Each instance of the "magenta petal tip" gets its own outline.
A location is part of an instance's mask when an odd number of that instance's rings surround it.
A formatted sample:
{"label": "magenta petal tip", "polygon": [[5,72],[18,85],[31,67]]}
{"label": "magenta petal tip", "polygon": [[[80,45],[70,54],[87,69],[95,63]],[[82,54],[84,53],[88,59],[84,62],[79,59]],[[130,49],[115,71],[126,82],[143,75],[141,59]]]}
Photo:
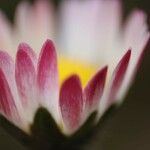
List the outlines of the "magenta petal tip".
{"label": "magenta petal tip", "polygon": [[80,80],[78,76],[77,75],[73,75],[67,79],[63,84],[60,91],[60,105],[63,121],[67,129],[72,132],[76,130],[80,125],[81,121],[81,117],[83,105],[82,89]]}
{"label": "magenta petal tip", "polygon": [[99,71],[97,73],[89,82],[85,88],[84,90],[85,104],[85,111],[86,111],[85,113],[89,112],[89,113],[95,110],[97,109],[95,108],[97,108],[104,90],[106,78],[108,67],[109,66],[106,66]]}
{"label": "magenta petal tip", "polygon": [[122,58],[116,67],[113,73],[111,85],[110,90],[108,101],[109,104],[108,105],[112,104],[115,99],[116,101],[116,97],[117,93],[119,90],[122,84],[127,71],[131,56],[131,50],[130,48]]}

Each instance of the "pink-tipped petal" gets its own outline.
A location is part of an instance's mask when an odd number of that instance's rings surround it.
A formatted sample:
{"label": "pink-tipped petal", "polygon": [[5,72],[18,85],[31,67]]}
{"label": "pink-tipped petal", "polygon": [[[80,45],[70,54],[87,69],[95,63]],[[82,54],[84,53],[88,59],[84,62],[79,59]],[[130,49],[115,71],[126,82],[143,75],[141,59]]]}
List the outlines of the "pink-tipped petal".
{"label": "pink-tipped petal", "polygon": [[0,49],[6,50],[10,52],[12,52],[12,46],[11,48],[12,44],[12,40],[11,37],[12,39],[12,33],[11,35],[12,30],[11,25],[9,21],[3,12],[0,11],[0,36],[1,34],[0,43]]}
{"label": "pink-tipped petal", "polygon": [[48,88],[52,86],[53,82],[56,82],[57,77],[58,79],[57,70],[57,60],[56,51],[54,46],[52,42],[53,41],[47,40],[44,44],[41,51],[38,65],[38,84],[40,89],[42,90],[46,90],[46,88]]}
{"label": "pink-tipped petal", "polygon": [[136,49],[132,50],[132,55],[131,57],[129,66],[124,80],[121,88],[117,96],[118,103],[121,103],[123,98],[126,94],[128,90],[128,89],[131,85],[133,82],[135,78],[135,76],[140,66],[146,51],[146,50],[150,49],[148,48],[150,45],[150,33],[147,32],[146,36],[145,34],[145,37],[141,40],[144,41],[144,46],[142,46],[142,48],[140,50]]}
{"label": "pink-tipped petal", "polygon": [[4,116],[10,120],[16,122],[14,121],[18,121],[19,117],[19,116],[15,103],[14,99],[9,86],[5,76],[1,68],[0,71],[0,111]]}
{"label": "pink-tipped petal", "polygon": [[143,56],[145,52],[144,51],[146,50],[144,50],[146,46],[145,46],[148,42],[150,37],[150,33],[148,31],[148,27],[146,22],[147,18],[146,14],[143,11],[139,10],[134,10],[128,17],[124,25],[123,36],[123,48],[124,50],[130,47],[128,46],[131,46],[132,50],[132,54],[126,75],[121,87],[118,93],[117,94],[117,102],[120,103],[124,100],[123,99],[127,93],[127,92],[129,88],[133,82],[138,69],[141,62]]}
{"label": "pink-tipped petal", "polygon": [[16,59],[16,64],[15,73],[17,86],[20,97],[22,101],[23,105],[27,106],[33,99],[33,97],[35,93],[35,87],[36,75],[34,63],[35,56],[33,51],[32,50],[28,45],[24,43],[19,45],[17,54]]}
{"label": "pink-tipped petal", "polygon": [[[10,101],[15,101],[11,103],[15,103],[16,106],[19,113],[20,114],[21,114],[22,108],[20,104],[20,102],[18,96],[16,84],[15,79],[15,67],[14,63],[12,59],[6,52],[0,51],[0,68],[3,75],[2,74],[2,78],[5,78],[3,82],[5,82],[2,84],[5,84],[8,88],[9,86],[9,89],[11,93],[9,97],[9,98],[13,100]],[[10,97],[13,97],[13,99],[11,98]],[[13,105],[12,106],[13,108]]]}
{"label": "pink-tipped petal", "polygon": [[100,101],[101,96],[102,96],[105,84],[106,77],[107,73],[107,66],[105,67],[99,71],[98,72],[89,82],[85,88],[84,90],[85,106],[85,110],[86,112],[84,113],[88,113],[89,111],[89,113],[95,110],[97,109],[95,108],[97,108]]}
{"label": "pink-tipped petal", "polygon": [[41,103],[41,105],[45,107],[49,110],[56,121],[58,121],[59,117],[59,108],[58,104],[59,94],[58,77],[57,62],[57,56],[55,48],[52,42],[53,41],[47,40],[43,46],[40,55],[38,65],[37,82],[39,90],[39,92],[41,95],[40,99]]}
{"label": "pink-tipped petal", "polygon": [[6,75],[7,80],[10,80],[8,82],[12,80],[10,79],[14,79],[10,76],[13,76],[14,72],[14,64],[13,59],[8,55],[9,54],[3,51],[0,51],[0,67],[4,73],[5,77]]}
{"label": "pink-tipped petal", "polygon": [[121,86],[127,71],[131,55],[131,50],[128,50],[124,56],[122,58],[116,67],[113,73],[111,81],[110,90],[108,98],[108,105],[112,104],[116,99],[117,92],[119,92]]}
{"label": "pink-tipped petal", "polygon": [[60,91],[60,105],[63,121],[66,127],[66,131],[67,129],[69,133],[70,131],[71,133],[78,129],[79,125],[80,127],[82,112],[83,106],[83,102],[82,89],[80,80],[78,76],[77,75],[73,75],[67,79],[63,84]]}

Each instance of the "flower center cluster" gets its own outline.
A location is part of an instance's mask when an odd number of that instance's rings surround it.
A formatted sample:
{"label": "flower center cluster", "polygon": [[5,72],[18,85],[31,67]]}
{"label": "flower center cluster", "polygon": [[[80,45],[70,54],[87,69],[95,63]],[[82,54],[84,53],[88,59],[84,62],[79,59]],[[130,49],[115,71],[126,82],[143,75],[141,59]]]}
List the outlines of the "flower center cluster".
{"label": "flower center cluster", "polygon": [[59,57],[58,63],[59,77],[60,84],[71,75],[73,74],[77,74],[80,78],[83,86],[85,86],[90,78],[94,75],[97,69],[96,67],[90,64],[85,63],[79,60],[74,60],[62,57]]}

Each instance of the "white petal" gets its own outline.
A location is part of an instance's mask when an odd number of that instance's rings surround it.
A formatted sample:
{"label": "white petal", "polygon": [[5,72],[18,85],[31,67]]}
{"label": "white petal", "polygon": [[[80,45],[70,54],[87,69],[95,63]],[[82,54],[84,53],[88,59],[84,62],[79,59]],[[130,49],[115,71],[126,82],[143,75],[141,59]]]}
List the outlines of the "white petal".
{"label": "white petal", "polygon": [[55,40],[54,39],[54,31],[55,33],[54,26],[54,22],[55,24],[53,13],[53,8],[48,1],[45,1],[39,0],[34,2],[36,3],[32,6],[30,6],[30,4],[26,2],[21,2],[17,9],[15,19],[16,26],[16,30],[14,34],[18,35],[17,36],[16,38],[19,39],[16,41],[16,45],[21,42],[25,42],[31,45],[35,49],[36,53],[39,53],[41,46],[44,40],[45,40],[48,38]]}
{"label": "white petal", "polygon": [[[69,56],[73,57],[75,56],[79,56],[79,58],[83,58],[82,57],[87,59],[91,58],[91,52],[94,48],[95,43],[93,38],[96,34],[97,21],[98,15],[99,6],[98,6],[96,1],[94,1],[94,3],[91,1],[82,1],[84,2],[78,1],[73,0],[71,1],[64,1],[62,5],[62,8],[61,13],[62,13],[60,25],[61,38],[62,50],[67,52]],[[87,14],[87,10],[91,12]]]}
{"label": "white petal", "polygon": [[[120,25],[121,20],[120,5],[119,1],[115,0],[111,1],[93,0],[81,1],[70,0],[72,1],[64,1],[62,4],[61,15],[60,30],[61,37],[60,38],[61,48],[64,53],[65,49],[67,54],[72,57],[76,57],[82,59],[92,62],[97,62],[95,63],[106,61],[106,57],[113,56],[115,56],[116,50],[112,52],[116,46],[114,43],[114,39],[118,38],[119,27]],[[110,55],[113,53],[115,55]]]}

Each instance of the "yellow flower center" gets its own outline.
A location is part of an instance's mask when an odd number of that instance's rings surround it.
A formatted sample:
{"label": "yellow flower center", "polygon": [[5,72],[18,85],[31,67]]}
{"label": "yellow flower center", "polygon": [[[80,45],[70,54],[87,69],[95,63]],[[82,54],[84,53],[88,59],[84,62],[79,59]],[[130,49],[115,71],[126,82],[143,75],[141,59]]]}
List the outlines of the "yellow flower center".
{"label": "yellow flower center", "polygon": [[87,64],[81,61],[77,60],[73,60],[67,59],[63,57],[59,57],[58,63],[59,77],[60,84],[71,75],[73,74],[77,74],[80,77],[82,85],[85,86],[90,79],[94,74],[96,71],[96,67],[90,64]]}

